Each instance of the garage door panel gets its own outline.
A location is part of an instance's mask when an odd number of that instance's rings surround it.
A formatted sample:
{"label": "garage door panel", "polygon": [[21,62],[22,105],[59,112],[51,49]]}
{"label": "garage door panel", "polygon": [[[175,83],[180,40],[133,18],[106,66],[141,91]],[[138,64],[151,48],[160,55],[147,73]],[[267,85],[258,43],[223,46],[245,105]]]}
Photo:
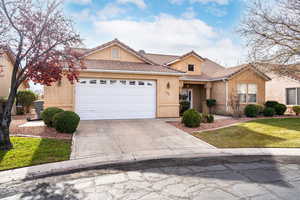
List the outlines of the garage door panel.
{"label": "garage door panel", "polygon": [[[147,81],[143,80],[140,82],[145,84],[143,85],[138,85],[139,81],[135,81],[136,85],[128,85],[133,80],[117,80],[113,81],[113,84],[109,84],[111,80],[106,80],[106,84],[99,84],[105,82],[103,79],[93,79],[85,79],[85,84],[78,84],[76,87],[76,111],[82,119],[124,119],[147,118],[155,118],[156,108],[156,86],[155,81]],[[89,85],[90,81],[97,84],[90,84]],[[124,85],[124,81],[127,83]]]}

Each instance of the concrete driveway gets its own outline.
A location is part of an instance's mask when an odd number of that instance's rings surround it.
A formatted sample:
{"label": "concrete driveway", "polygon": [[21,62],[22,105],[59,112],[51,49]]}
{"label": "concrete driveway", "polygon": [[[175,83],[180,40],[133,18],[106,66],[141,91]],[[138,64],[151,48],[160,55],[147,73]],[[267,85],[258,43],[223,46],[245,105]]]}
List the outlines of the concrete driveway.
{"label": "concrete driveway", "polygon": [[213,149],[216,148],[158,119],[150,119],[148,120],[107,120],[85,121],[81,121],[78,130],[73,139],[73,143],[71,159],[75,159],[100,156],[123,156],[127,155],[135,157],[152,156],[160,157],[174,155],[193,153],[196,151],[198,152],[202,149]]}

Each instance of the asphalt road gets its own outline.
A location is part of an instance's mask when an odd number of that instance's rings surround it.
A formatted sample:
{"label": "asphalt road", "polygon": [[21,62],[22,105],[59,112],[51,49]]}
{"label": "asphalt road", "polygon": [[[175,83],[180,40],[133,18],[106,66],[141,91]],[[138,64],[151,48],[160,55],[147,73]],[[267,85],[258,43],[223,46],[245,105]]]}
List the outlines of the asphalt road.
{"label": "asphalt road", "polygon": [[276,199],[284,199],[289,200],[300,199],[300,158],[294,157],[231,157],[221,158],[217,157],[215,158],[190,158],[178,159],[156,160],[120,165],[101,167],[73,173],[40,178],[32,180],[26,180],[19,182],[12,182],[4,185],[0,185],[0,198],[8,200],[15,199],[30,199],[39,200],[46,199],[55,200],[68,199],[72,200],[91,199],[108,200],[112,199],[131,200],[198,199],[208,200],[212,199],[216,200],[239,199],[271,200]]}

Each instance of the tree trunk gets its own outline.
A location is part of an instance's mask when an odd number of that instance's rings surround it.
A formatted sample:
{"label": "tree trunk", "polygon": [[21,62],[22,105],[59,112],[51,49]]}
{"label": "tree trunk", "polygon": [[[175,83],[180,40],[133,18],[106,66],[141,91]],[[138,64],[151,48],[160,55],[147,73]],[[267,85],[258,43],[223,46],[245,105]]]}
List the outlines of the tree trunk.
{"label": "tree trunk", "polygon": [[10,140],[10,134],[9,129],[11,122],[11,112],[14,102],[16,95],[16,90],[12,91],[11,91],[3,112],[4,113],[0,114],[0,150],[9,150],[13,148],[13,146]]}

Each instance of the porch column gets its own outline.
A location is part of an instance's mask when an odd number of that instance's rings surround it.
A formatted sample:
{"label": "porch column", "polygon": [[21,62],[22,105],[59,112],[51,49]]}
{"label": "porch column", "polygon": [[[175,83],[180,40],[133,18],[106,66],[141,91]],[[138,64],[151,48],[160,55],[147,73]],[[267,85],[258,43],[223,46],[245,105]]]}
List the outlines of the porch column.
{"label": "porch column", "polygon": [[202,103],[202,112],[205,113],[209,113],[209,111],[206,101],[206,99],[210,99],[211,97],[211,92],[212,84],[210,83],[206,83],[204,86],[204,87],[206,90],[206,98]]}
{"label": "porch column", "polygon": [[206,99],[210,99],[211,97],[211,92],[212,84],[211,83],[207,83],[206,85],[205,83],[206,93]]}

